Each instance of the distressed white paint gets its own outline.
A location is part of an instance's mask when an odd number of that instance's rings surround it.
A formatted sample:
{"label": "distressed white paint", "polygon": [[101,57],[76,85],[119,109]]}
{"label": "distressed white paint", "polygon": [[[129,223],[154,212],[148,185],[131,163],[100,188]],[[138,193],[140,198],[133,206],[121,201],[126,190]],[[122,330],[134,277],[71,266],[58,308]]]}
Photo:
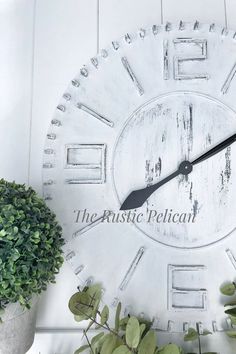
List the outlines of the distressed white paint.
{"label": "distressed white paint", "polygon": [[147,0],[143,1],[131,0],[99,0],[99,34],[99,48],[106,47],[108,43],[112,41],[117,39],[128,32],[132,32],[140,28],[145,27],[148,23],[155,24],[159,24],[161,21],[161,0]]}
{"label": "distressed white paint", "polygon": [[[166,21],[175,22],[178,18],[178,20],[189,21],[195,22],[196,20],[207,23],[211,23],[213,22],[219,25],[225,25],[225,15],[224,0],[217,0],[219,1],[211,0],[178,0],[178,4],[175,0],[163,0],[163,21],[166,22]],[[230,0],[233,2],[235,0]]]}
{"label": "distressed white paint", "polygon": [[233,0],[226,0],[226,18],[228,27],[233,29],[236,30],[236,18],[235,13],[236,15],[236,2]]}
{"label": "distressed white paint", "polygon": [[0,152],[0,177],[10,180],[15,180],[20,183],[28,183],[29,154],[31,110],[32,82],[32,63],[33,43],[34,33],[33,29],[34,25],[34,1],[30,0],[15,1],[13,0],[0,1],[0,39],[1,43],[0,60],[0,121],[1,125],[0,134],[1,147]]}
{"label": "distressed white paint", "polygon": [[[225,329],[227,324],[222,325],[221,315],[215,316],[220,310],[218,287],[224,280],[226,272],[232,276],[234,272],[225,252],[226,245],[234,251],[233,237],[225,237],[235,228],[232,207],[236,193],[231,179],[236,171],[235,160],[230,156],[229,149],[197,167],[188,179],[180,177],[161,190],[153,194],[141,210],[144,214],[150,209],[158,207],[162,210],[174,208],[178,211],[196,213],[196,223],[184,225],[156,225],[145,221],[137,226],[110,222],[114,215],[104,222],[97,223],[95,228],[87,220],[87,233],[78,233],[86,224],[76,220],[74,209],[83,208],[100,215],[102,209],[112,209],[118,213],[120,203],[130,191],[155,182],[172,172],[184,158],[192,160],[233,133],[236,129],[235,106],[233,96],[222,94],[221,89],[225,71],[219,69],[223,59],[227,69],[231,64],[231,53],[235,46],[232,31],[226,37],[221,28],[216,27],[214,33],[209,25],[190,23],[179,29],[179,24],[160,27],[157,34],[151,26],[130,35],[131,43],[120,42],[107,48],[107,56],[97,55],[96,68],[90,63],[86,65],[87,75],[77,74],[76,79],[80,86],[69,85],[66,91],[71,97],[70,101],[63,101],[63,112],[56,111],[54,119],[61,119],[61,126],[50,125],[49,130],[50,137],[56,135],[56,139],[47,139],[45,148],[55,150],[54,157],[45,153],[44,162],[53,165],[52,169],[44,169],[44,180],[54,180],[54,185],[44,185],[45,196],[50,196],[48,203],[56,212],[64,228],[67,243],[65,249],[75,274],[79,268],[78,281],[82,286],[89,281],[102,282],[104,289],[104,302],[113,304],[115,298],[121,300],[127,309],[131,306],[139,312],[145,311],[146,315],[156,315],[161,318],[156,326],[159,330],[182,333],[186,322],[190,326],[202,325],[213,330]],[[64,167],[63,147],[71,142],[79,144],[107,144],[106,167],[106,183],[100,185],[84,184],[64,185],[67,171]],[[172,304],[168,309],[171,289],[167,285],[169,264],[183,265],[194,268],[199,263],[206,273],[203,288],[194,289],[186,281],[183,288],[173,293]],[[164,80],[163,75],[164,64],[163,45],[169,39],[168,54],[168,68],[172,73],[176,55],[183,59],[178,69],[182,74]],[[78,100],[95,111],[99,111],[115,123],[112,129],[77,107]],[[144,247],[146,251],[142,261],[136,264],[132,250]],[[223,258],[221,269],[212,277],[216,255]],[[122,64],[121,58],[127,58],[129,76]],[[176,38],[194,38],[190,41],[179,42],[176,49]],[[151,286],[145,286],[139,279],[147,279]],[[231,146],[231,155],[234,156],[235,146]],[[200,54],[196,57],[195,49],[200,49]],[[142,96],[136,88],[142,86]],[[185,293],[190,288],[195,294]],[[155,299],[158,292],[158,302],[149,299]],[[183,313],[180,308],[189,309]],[[217,54],[220,61],[215,60]]]}
{"label": "distressed white paint", "polygon": [[[33,76],[34,80],[33,91],[33,116],[31,138],[30,171],[30,182],[37,191],[41,192],[41,177],[42,155],[43,147],[48,125],[61,95],[65,90],[67,84],[74,76],[91,55],[92,57],[96,52],[97,5],[95,0],[71,0],[67,1],[63,0],[53,0],[49,2],[46,0],[37,1],[35,27],[34,69]],[[66,101],[68,97],[63,98]]]}

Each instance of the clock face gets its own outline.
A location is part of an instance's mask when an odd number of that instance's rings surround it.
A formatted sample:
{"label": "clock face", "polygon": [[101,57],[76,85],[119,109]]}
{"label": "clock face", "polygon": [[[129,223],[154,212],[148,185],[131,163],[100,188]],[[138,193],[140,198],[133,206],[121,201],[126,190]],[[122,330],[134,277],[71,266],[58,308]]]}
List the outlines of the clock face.
{"label": "clock face", "polygon": [[139,311],[156,318],[154,324],[158,329],[180,332],[198,323],[214,331],[225,329],[231,324],[224,318],[219,298],[219,286],[227,279],[233,278],[236,268],[235,218],[236,192],[236,144],[232,143],[216,154],[193,166],[192,172],[188,174],[178,174],[150,195],[139,208],[124,211],[119,208],[132,191],[155,185],[177,171],[181,162],[194,160],[236,133],[236,103],[234,95],[236,87],[236,41],[234,33],[212,25],[181,23],[177,25],[169,24],[142,29],[134,34],[127,34],[91,60],[71,82],[58,105],[47,136],[44,152],[43,173],[44,196],[62,224],[66,241],[65,255],[81,286],[94,282],[101,282],[104,289],[104,302],[114,306],[121,300],[126,312]]}
{"label": "clock face", "polygon": [[[125,124],[118,138],[114,153],[113,164],[113,170],[114,186],[119,202],[123,201],[129,192],[154,183],[170,174],[179,167],[180,162],[187,160],[191,161],[213,146],[236,131],[236,124],[235,113],[225,105],[205,95],[188,92],[177,92],[160,96],[146,103],[135,111]],[[181,175],[174,179],[150,196],[139,210],[143,215],[136,223],[139,230],[154,240],[170,246],[185,248],[203,247],[218,241],[232,233],[235,227],[234,210],[231,206],[236,205],[236,184],[231,182],[234,177],[236,159],[231,159],[231,154],[236,150],[234,146],[230,146],[221,153],[195,167],[193,172],[188,176]],[[166,222],[162,221],[166,212]]]}

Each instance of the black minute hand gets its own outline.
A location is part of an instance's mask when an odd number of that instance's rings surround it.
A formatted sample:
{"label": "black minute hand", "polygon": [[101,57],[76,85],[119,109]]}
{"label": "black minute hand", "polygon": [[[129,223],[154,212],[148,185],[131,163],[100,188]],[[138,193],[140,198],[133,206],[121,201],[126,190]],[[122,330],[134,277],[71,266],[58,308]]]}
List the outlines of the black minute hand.
{"label": "black minute hand", "polygon": [[236,134],[233,135],[217,145],[190,163],[192,163],[192,165],[195,165],[211,157],[227,147],[236,141]]}
{"label": "black minute hand", "polygon": [[192,170],[194,165],[195,165],[211,157],[227,147],[236,141],[236,133],[202,155],[196,159],[191,162],[187,161],[183,161],[179,166],[179,167],[176,171],[159,182],[155,183],[155,184],[142,189],[136,190],[131,192],[120,207],[120,210],[124,210],[137,208],[141,207],[144,203],[150,196],[153,193],[159,188],[166,183],[181,174],[188,175]]}

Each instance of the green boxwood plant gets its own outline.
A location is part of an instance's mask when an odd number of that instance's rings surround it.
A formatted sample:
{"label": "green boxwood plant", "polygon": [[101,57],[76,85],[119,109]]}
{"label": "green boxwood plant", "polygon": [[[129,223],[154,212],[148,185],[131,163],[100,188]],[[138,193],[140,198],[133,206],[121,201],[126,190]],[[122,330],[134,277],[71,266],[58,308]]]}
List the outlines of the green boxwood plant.
{"label": "green boxwood plant", "polygon": [[0,311],[4,311],[6,304],[19,301],[21,305],[30,308],[29,302],[33,294],[37,294],[46,289],[49,282],[55,282],[55,276],[63,262],[62,251],[62,246],[64,243],[62,236],[62,230],[58,223],[54,214],[46,205],[43,199],[41,199],[31,187],[6,181],[2,178],[0,181]]}

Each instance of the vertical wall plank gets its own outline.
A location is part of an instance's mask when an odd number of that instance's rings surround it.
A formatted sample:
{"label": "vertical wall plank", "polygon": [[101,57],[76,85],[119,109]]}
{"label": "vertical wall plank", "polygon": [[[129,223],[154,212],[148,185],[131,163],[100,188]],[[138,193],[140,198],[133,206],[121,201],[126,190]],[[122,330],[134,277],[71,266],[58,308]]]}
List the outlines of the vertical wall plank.
{"label": "vertical wall plank", "polygon": [[227,22],[228,28],[232,29],[236,31],[236,1],[234,0],[225,0],[226,4],[226,10]]}
{"label": "vertical wall plank", "polygon": [[[97,45],[97,0],[38,0],[36,8],[34,60],[34,69],[33,76],[34,80],[33,91],[32,123],[31,142],[30,169],[30,184],[41,194],[42,158],[44,144],[48,128],[56,107],[60,98],[70,81],[79,70],[82,65],[88,61],[89,57],[96,53]],[[73,292],[76,291],[77,282],[70,268],[65,264],[57,278],[57,283],[54,285],[50,285],[48,291],[44,293],[40,303],[38,319],[38,326],[43,327],[70,327],[76,324],[68,310],[68,301]]]}
{"label": "vertical wall plank", "polygon": [[147,0],[143,1],[131,0],[100,0],[100,5],[99,9],[100,17],[100,23],[99,27],[100,41],[99,39],[100,48],[107,46],[111,41],[117,39],[124,34],[130,31],[135,31],[139,28],[148,24],[157,24],[161,22],[161,0]]}
{"label": "vertical wall plank", "polygon": [[97,24],[97,0],[41,0],[37,1],[36,14],[35,41],[34,55],[35,59],[34,66],[34,74],[33,101],[31,145],[30,168],[30,182],[38,192],[41,192],[42,154],[45,139],[50,120],[60,98],[70,81],[84,63],[87,62],[88,58],[96,53],[96,44],[97,38],[96,34]]}
{"label": "vertical wall plank", "polygon": [[29,146],[30,124],[31,90],[32,56],[33,36],[34,8],[34,0],[4,0],[0,2],[0,34],[1,42],[0,65],[0,112],[0,121],[1,125],[0,134],[1,147],[0,152],[0,177],[10,180],[14,180],[20,183],[27,183],[28,179],[28,168]]}
{"label": "vertical wall plank", "polygon": [[198,20],[205,23],[215,23],[221,25],[225,25],[225,17],[224,0],[177,0],[179,1],[173,0],[163,0],[163,19],[166,23],[166,21],[175,22],[180,20],[187,21],[194,21]]}

